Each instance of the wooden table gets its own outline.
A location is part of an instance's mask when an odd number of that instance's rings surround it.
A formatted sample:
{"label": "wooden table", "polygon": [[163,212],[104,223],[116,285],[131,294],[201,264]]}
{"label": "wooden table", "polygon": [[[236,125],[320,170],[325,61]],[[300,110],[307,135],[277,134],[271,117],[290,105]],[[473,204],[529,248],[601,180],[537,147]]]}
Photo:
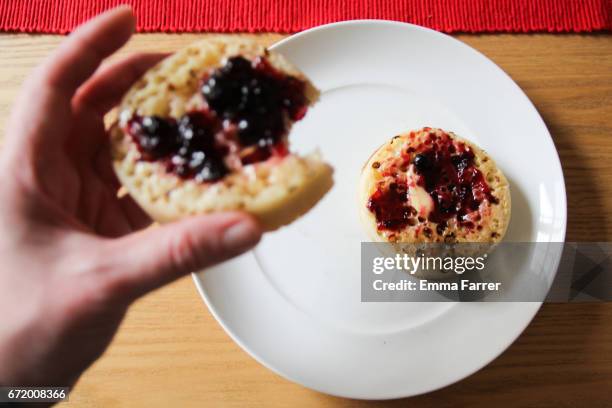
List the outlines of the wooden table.
{"label": "wooden table", "polygon": [[[71,395],[69,405],[90,407],[137,406],[149,407],[244,406],[320,406],[325,407],[390,405],[419,407],[478,406],[581,407],[612,406],[612,304],[545,304],[529,327],[509,349],[481,371],[447,388],[411,399],[386,402],[367,402],[347,400],[323,395],[287,381],[258,364],[229,339],[203,305],[190,278],[185,278],[140,300],[131,309],[109,350],[82,378]],[[515,79],[532,100],[547,123],[561,157],[567,186],[569,219],[567,241],[612,241],[612,35],[459,35],[461,39],[490,57]],[[25,75],[61,41],[58,36],[0,35],[0,135],[4,129],[10,106]],[[174,50],[202,36],[149,34],[136,36],[122,53],[140,50]],[[278,35],[264,35],[256,37],[267,45],[283,37]]]}

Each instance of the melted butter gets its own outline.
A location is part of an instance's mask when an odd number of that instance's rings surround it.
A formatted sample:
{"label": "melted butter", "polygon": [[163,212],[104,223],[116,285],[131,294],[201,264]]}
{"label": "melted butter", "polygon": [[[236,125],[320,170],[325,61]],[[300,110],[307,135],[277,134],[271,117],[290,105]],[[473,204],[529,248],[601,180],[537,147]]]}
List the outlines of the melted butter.
{"label": "melted butter", "polygon": [[419,217],[427,218],[431,211],[433,210],[434,206],[433,200],[426,190],[417,184],[418,176],[414,172],[414,165],[411,164],[408,169],[407,173],[408,195],[409,204],[416,209]]}

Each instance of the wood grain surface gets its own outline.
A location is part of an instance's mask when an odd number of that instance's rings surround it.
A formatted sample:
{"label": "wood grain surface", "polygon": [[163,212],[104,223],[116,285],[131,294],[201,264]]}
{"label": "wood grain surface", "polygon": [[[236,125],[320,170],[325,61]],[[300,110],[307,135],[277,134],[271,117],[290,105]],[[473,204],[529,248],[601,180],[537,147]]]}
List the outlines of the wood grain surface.
{"label": "wood grain surface", "polygon": [[[354,401],[327,396],[288,382],[257,363],[230,340],[203,305],[190,278],[183,279],[134,303],[109,350],[82,377],[65,405],[88,407],[195,407],[204,406],[295,407],[400,406],[423,407],[487,406],[506,407],[612,407],[612,304],[545,304],[529,327],[507,351],[479,372],[447,388],[411,399],[380,402]],[[612,241],[612,35],[542,35],[463,35],[457,36],[495,61],[525,90],[547,123],[561,158],[568,192],[568,241]],[[0,135],[3,135],[11,104],[28,72],[59,43],[60,37],[0,34]],[[204,35],[136,35],[122,52],[174,50]],[[267,45],[283,37],[278,35],[259,35],[258,39]]]}

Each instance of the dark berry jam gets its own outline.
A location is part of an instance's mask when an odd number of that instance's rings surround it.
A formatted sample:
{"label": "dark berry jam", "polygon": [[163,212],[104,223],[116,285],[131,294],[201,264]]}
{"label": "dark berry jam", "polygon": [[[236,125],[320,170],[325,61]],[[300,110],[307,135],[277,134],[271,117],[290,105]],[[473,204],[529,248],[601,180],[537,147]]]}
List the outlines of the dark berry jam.
{"label": "dark berry jam", "polygon": [[[459,224],[467,228],[474,228],[474,223],[466,216],[472,212],[478,210],[481,203],[486,200],[493,204],[500,202],[493,195],[481,171],[477,169],[474,163],[475,156],[470,147],[461,142],[455,142],[447,133],[439,136],[432,132],[423,143],[416,147],[409,148],[400,160],[398,168],[405,169],[412,164],[418,177],[417,184],[425,189],[432,199],[434,205],[428,216],[429,221],[436,223],[442,228],[435,230],[441,235],[450,219],[455,218]],[[408,204],[406,187],[400,187],[391,182],[390,187],[377,189],[368,201],[368,207],[376,216],[378,228],[395,231],[408,225],[413,208]],[[384,175],[392,176],[392,172]]]}
{"label": "dark berry jam", "polygon": [[386,190],[377,189],[369,199],[366,207],[375,214],[377,220],[378,228],[396,231],[401,229],[410,224],[415,219],[410,217],[417,212],[412,207],[408,205],[408,199],[406,185],[400,185],[396,183],[391,183]]}
{"label": "dark berry jam", "polygon": [[276,70],[262,57],[252,62],[240,56],[229,59],[225,65],[211,73],[204,81],[201,89],[202,93],[210,108],[220,117],[228,120],[237,125],[240,142],[245,146],[254,145],[264,146],[276,144],[286,133],[286,117],[293,121],[301,119],[306,112],[307,100],[304,94],[305,88],[305,83],[298,79],[284,74]]}
{"label": "dark berry jam", "polygon": [[[169,118],[165,119],[153,116],[134,116],[128,123],[128,131],[139,148],[143,159],[149,161],[164,161],[168,170],[183,178],[194,178],[200,181],[213,181],[221,178],[229,172],[223,161],[226,149],[215,141],[215,135],[219,127],[218,121],[209,114],[202,111],[194,111],[183,116],[177,121]],[[157,129],[157,133],[150,130]]]}
{"label": "dark berry jam", "polygon": [[132,136],[145,160],[157,160],[166,157],[176,150],[177,146],[177,140],[176,135],[177,129],[176,122],[171,119],[166,119],[156,116],[135,116],[128,122],[128,133]]}
{"label": "dark berry jam", "polygon": [[493,204],[499,203],[493,195],[481,171],[477,169],[474,163],[475,156],[470,147],[461,142],[453,143],[452,139],[446,134],[439,136],[431,134],[426,144],[413,159],[414,168],[419,176],[418,184],[426,190],[433,199],[434,207],[429,216],[429,220],[442,225],[455,216],[460,224],[469,228],[473,227],[473,223],[465,218],[468,213],[478,210],[482,201],[487,200]]}
{"label": "dark berry jam", "polygon": [[[252,62],[241,57],[229,58],[225,65],[207,75],[203,80],[201,92],[208,105],[208,109],[189,112],[178,119],[134,115],[127,125],[127,131],[137,145],[143,161],[165,161],[167,170],[183,178],[193,178],[199,181],[217,181],[231,171],[227,166],[230,150],[238,150],[239,163],[245,165],[264,161],[273,156],[284,156],[288,153],[285,139],[290,121],[297,121],[305,115],[308,103],[305,93],[305,82],[276,70],[262,57]],[[225,127],[222,121],[231,124]]]}
{"label": "dark berry jam", "polygon": [[215,142],[215,136],[218,130],[218,123],[213,117],[202,112],[190,112],[182,117],[178,122],[178,149],[172,158],[170,168],[181,177],[194,177],[201,181],[210,181],[222,178],[228,171],[223,159],[227,149]]}

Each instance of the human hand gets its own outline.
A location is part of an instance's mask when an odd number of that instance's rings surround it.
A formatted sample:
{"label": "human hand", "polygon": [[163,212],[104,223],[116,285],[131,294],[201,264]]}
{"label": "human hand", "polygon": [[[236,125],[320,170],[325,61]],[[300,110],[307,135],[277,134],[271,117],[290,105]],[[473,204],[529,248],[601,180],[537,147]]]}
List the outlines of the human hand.
{"label": "human hand", "polygon": [[232,257],[255,245],[261,236],[261,229],[247,214],[231,213],[193,217],[180,222],[143,230],[151,221],[129,197],[117,198],[119,184],[111,168],[108,137],[104,128],[103,117],[145,70],[164,57],[159,54],[141,54],[98,68],[102,61],[128,41],[134,29],[134,18],[129,7],[119,7],[88,22],[69,36],[52,56],[32,73],[15,105],[7,130],[0,158],[0,173],[4,176],[0,188],[0,309],[2,313],[0,328],[0,385],[72,385],[83,371],[102,353],[112,338],[129,304],[138,297],[183,275]]}

